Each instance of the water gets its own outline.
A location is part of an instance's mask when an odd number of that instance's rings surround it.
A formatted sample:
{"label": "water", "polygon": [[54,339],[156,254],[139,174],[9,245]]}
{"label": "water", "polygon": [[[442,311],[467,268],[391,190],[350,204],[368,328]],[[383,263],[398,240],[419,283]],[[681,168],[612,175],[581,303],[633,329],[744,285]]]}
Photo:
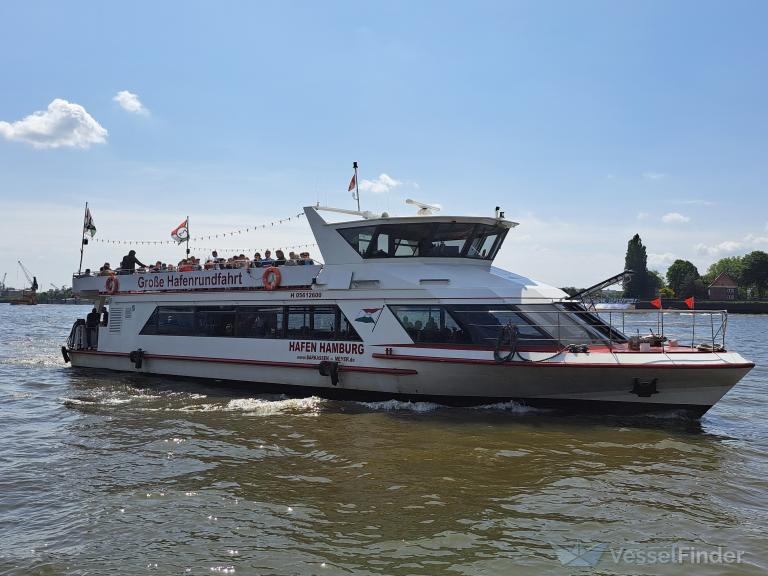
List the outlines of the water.
{"label": "water", "polygon": [[[59,351],[74,318],[86,314],[87,308],[71,306],[0,307],[0,574],[277,574],[281,575],[540,574],[763,574],[767,571],[768,425],[764,417],[768,356],[764,342],[768,317],[730,316],[728,343],[759,366],[698,423],[672,415],[661,418],[566,418],[508,403],[476,409],[447,408],[427,403],[361,403],[260,395],[244,387],[215,388],[200,382],[73,369],[63,364]],[[643,552],[667,550],[674,545],[744,553],[740,564],[674,564],[613,560],[622,549]],[[608,545],[595,569],[561,565],[551,544],[573,546],[579,540],[586,546]]]}

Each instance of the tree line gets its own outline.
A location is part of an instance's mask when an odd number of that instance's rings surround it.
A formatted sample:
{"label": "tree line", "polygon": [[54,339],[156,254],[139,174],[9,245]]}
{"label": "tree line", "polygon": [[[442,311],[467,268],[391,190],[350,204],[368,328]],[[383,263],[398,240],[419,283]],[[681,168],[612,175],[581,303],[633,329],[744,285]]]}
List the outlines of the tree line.
{"label": "tree line", "polygon": [[712,264],[704,275],[700,274],[696,266],[688,260],[678,259],[674,261],[667,271],[666,278],[656,271],[648,270],[646,249],[638,233],[629,240],[625,260],[625,268],[634,272],[631,277],[624,282],[624,295],[631,298],[648,299],[659,296],[670,298],[686,298],[692,296],[699,298],[708,298],[708,287],[722,272],[727,273],[739,286],[739,298],[762,298],[768,289],[768,253],[761,251],[754,251],[742,256],[736,256],[723,258]]}

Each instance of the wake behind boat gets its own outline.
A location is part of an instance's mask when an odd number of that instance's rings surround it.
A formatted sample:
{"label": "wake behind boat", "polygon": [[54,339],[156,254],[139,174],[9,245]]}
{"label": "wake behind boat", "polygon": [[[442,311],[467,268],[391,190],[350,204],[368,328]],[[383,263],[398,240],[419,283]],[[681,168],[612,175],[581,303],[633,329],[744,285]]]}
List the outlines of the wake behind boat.
{"label": "wake behind boat", "polygon": [[[240,268],[136,273],[99,276],[77,274],[73,279],[74,293],[97,299],[105,323],[77,321],[62,352],[74,366],[277,385],[296,392],[338,396],[425,399],[448,403],[473,404],[512,400],[533,406],[640,412],[681,408],[701,416],[755,366],[737,353],[725,350],[725,312],[694,312],[691,346],[665,339],[664,315],[670,327],[674,311],[664,311],[658,330],[644,338],[626,336],[634,311],[593,312],[558,288],[491,266],[509,231],[517,225],[497,210],[493,217],[438,216],[425,204],[417,216],[398,217],[314,206],[303,209],[325,263],[258,267],[258,262],[245,262]],[[713,327],[702,346],[695,343],[696,320]],[[355,216],[353,220],[331,223],[321,216],[322,210]]]}

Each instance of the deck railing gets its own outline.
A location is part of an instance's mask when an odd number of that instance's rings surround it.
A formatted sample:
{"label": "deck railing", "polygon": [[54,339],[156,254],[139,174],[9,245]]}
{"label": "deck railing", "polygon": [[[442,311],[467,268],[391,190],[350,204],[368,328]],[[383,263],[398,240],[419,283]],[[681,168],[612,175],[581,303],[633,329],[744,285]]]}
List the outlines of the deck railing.
{"label": "deck railing", "polygon": [[726,345],[727,310],[665,310],[656,312],[644,310],[607,310],[601,311],[579,310],[542,310],[540,306],[517,305],[516,310],[526,317],[529,323],[547,333],[550,337],[527,338],[521,331],[518,338],[524,344],[548,342],[559,346],[604,344],[612,348],[632,349],[632,345],[648,344],[654,348],[667,348],[673,346],[686,346],[716,350],[724,350]]}

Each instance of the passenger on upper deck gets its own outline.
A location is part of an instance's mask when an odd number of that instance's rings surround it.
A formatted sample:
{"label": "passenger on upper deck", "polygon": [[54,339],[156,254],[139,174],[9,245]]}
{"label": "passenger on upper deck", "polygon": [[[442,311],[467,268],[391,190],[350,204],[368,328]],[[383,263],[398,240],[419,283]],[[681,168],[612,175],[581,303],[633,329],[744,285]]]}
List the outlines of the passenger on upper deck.
{"label": "passenger on upper deck", "polygon": [[128,254],[121,260],[120,268],[117,273],[125,275],[126,274],[131,274],[135,273],[136,266],[137,264],[143,267],[147,266],[142,263],[137,259],[135,250],[130,250]]}
{"label": "passenger on upper deck", "polygon": [[273,266],[275,265],[275,261],[271,256],[271,251],[266,249],[265,253],[264,258],[262,261],[262,267],[268,267]]}
{"label": "passenger on upper deck", "polygon": [[277,251],[276,249],[276,254],[275,265],[279,266],[287,264],[286,263],[286,259],[283,251],[279,249]]}
{"label": "passenger on upper deck", "polygon": [[315,263],[314,262],[311,258],[309,252],[302,252],[300,256],[302,260],[300,264],[307,265],[312,265]]}
{"label": "passenger on upper deck", "polygon": [[99,276],[107,276],[111,274],[113,274],[113,272],[109,263],[105,262],[103,266],[100,268],[99,272]]}
{"label": "passenger on upper deck", "polygon": [[256,252],[254,255],[254,258],[252,262],[252,266],[255,267],[261,267],[262,265],[262,258],[260,253]]}

